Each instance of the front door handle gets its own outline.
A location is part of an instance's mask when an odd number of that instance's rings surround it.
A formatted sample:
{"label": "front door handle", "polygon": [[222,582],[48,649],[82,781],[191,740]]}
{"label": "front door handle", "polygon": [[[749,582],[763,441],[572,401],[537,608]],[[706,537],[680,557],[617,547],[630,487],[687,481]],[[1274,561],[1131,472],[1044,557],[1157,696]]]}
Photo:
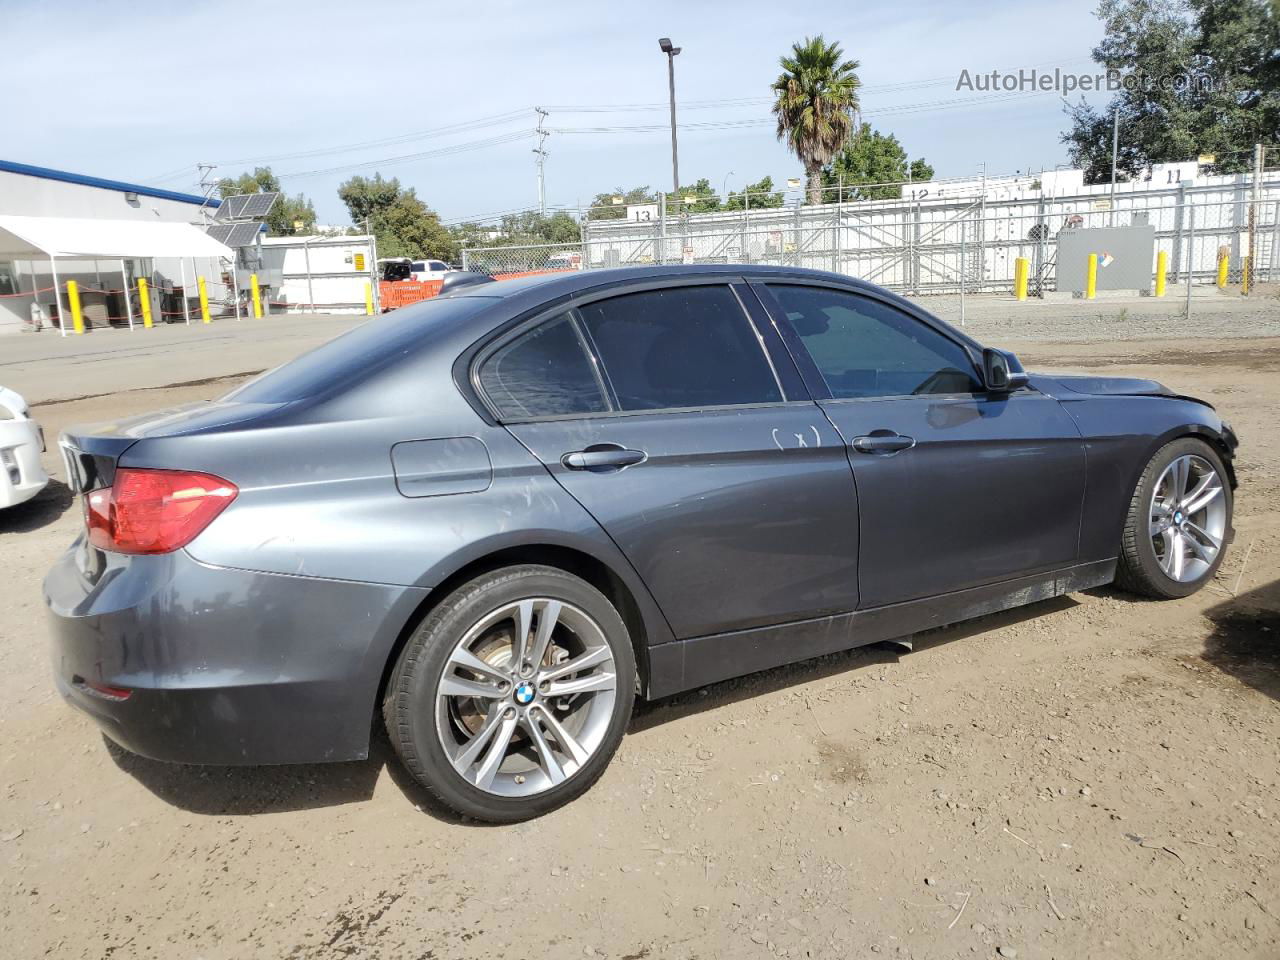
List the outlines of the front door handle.
{"label": "front door handle", "polygon": [[855,451],[866,454],[889,454],[909,449],[915,445],[915,439],[889,430],[875,430],[871,434],[856,437],[852,440],[851,445]]}
{"label": "front door handle", "polygon": [[573,470],[584,470],[594,472],[612,472],[644,461],[648,457],[644,451],[625,448],[616,444],[592,444],[583,450],[564,454],[560,462],[567,468]]}

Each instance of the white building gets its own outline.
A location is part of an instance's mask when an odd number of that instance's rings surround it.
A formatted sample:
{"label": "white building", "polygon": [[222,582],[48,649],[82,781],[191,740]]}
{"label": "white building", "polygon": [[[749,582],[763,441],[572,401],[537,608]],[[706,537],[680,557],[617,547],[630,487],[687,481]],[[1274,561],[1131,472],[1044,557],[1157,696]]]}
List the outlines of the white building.
{"label": "white building", "polygon": [[368,302],[378,300],[378,283],[376,241],[372,235],[318,235],[262,238],[258,251],[261,281],[270,284],[273,311],[288,312],[365,313]]}
{"label": "white building", "polygon": [[[109,260],[57,258],[56,269],[59,283],[56,297],[53,280],[54,265],[49,258],[28,252],[25,257],[0,252],[0,335],[30,328],[33,304],[38,304],[46,320],[66,310],[65,281],[72,278],[81,286],[83,310],[89,325],[125,324],[130,313],[138,320],[140,312],[136,281],[144,276],[152,285],[152,312],[155,319],[186,319],[181,297],[184,288],[191,291],[187,311],[195,298],[195,276],[205,276],[211,298],[220,304],[230,299],[229,261],[216,258],[129,257]],[[184,193],[0,160],[0,215],[25,217],[206,225],[220,201]],[[125,301],[123,290],[131,290],[131,301]]]}

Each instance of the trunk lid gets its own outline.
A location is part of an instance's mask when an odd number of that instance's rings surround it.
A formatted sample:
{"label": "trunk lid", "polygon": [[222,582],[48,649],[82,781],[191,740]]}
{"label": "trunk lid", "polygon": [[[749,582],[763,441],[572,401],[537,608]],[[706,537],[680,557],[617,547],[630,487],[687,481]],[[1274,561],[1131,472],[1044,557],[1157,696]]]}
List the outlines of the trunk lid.
{"label": "trunk lid", "polygon": [[284,407],[285,403],[246,403],[230,401],[198,402],[112,421],[70,426],[61,434],[59,441],[69,485],[75,493],[85,493],[112,484],[117,463],[124,452],[141,440],[228,431],[243,428],[248,422],[260,420]]}

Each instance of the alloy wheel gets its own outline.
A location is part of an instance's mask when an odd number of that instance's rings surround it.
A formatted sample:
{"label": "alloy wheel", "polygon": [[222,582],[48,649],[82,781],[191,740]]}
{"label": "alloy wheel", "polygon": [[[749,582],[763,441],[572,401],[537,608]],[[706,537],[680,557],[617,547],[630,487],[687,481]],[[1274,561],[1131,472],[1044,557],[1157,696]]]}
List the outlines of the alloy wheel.
{"label": "alloy wheel", "polygon": [[1204,576],[1213,564],[1222,548],[1226,530],[1226,500],[1222,478],[1215,467],[1205,458],[1189,454],[1176,457],[1162,472],[1154,488],[1149,513],[1151,538],[1159,568],[1172,580],[1182,583],[1192,582]]}
{"label": "alloy wheel", "polygon": [[527,797],[554,788],[582,769],[605,738],[615,704],[617,680],[613,653],[599,624],[583,610],[569,603],[545,597],[519,600],[492,610],[468,630],[449,655],[436,689],[436,728],[443,748],[455,771],[473,786],[501,797]]}

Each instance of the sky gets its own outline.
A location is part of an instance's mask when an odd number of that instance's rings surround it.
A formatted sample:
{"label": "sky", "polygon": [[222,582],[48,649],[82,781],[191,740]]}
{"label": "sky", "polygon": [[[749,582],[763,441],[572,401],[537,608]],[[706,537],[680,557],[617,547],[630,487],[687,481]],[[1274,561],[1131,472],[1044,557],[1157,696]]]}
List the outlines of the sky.
{"label": "sky", "polygon": [[0,65],[6,135],[0,137],[0,158],[198,193],[197,162],[215,163],[217,177],[269,164],[289,191],[311,198],[321,223],[349,222],[336,187],[353,174],[396,176],[450,223],[537,206],[535,105],[547,109],[546,203],[573,210],[601,192],[644,185],[669,190],[671,167],[666,58],[657,39],[668,35],[683,52],[675,58],[681,182],[707,178],[718,192],[771,175],[777,185],[802,174],[801,164],[777,141],[769,112],[769,88],[791,43],[819,33],[860,63],[863,118],[933,164],[938,178],[1051,169],[1068,159],[1059,138],[1066,125],[1062,97],[1052,92],[1001,94],[957,90],[958,76],[1031,67],[1093,73],[1088,55],[1102,34],[1091,3],[1078,0],[799,4],[651,0],[642,4],[566,2],[460,4],[273,0],[196,2],[0,0],[6,50]]}

